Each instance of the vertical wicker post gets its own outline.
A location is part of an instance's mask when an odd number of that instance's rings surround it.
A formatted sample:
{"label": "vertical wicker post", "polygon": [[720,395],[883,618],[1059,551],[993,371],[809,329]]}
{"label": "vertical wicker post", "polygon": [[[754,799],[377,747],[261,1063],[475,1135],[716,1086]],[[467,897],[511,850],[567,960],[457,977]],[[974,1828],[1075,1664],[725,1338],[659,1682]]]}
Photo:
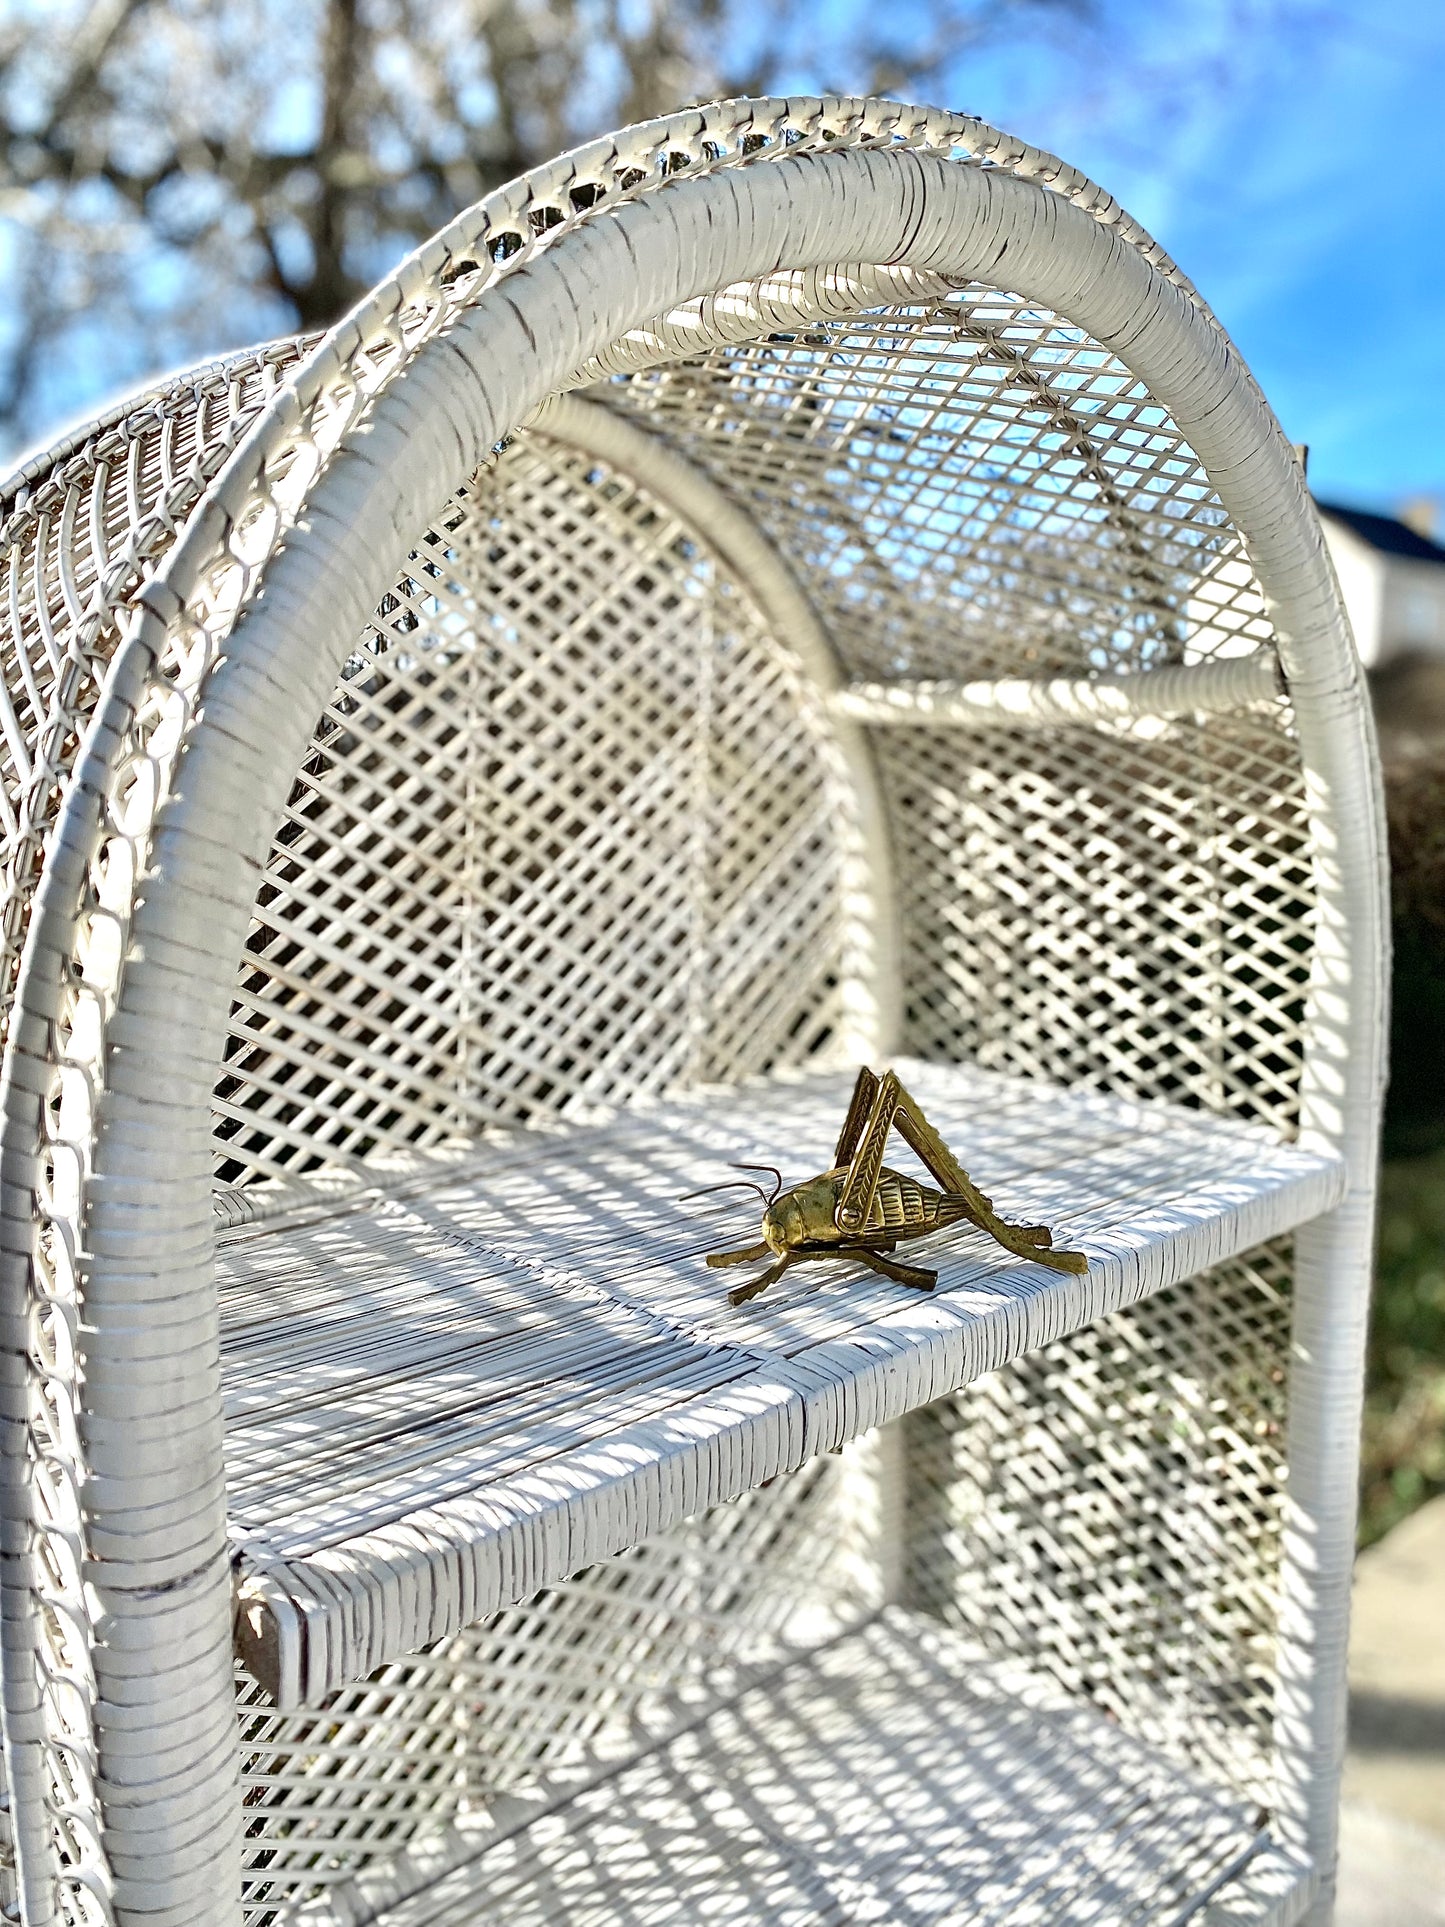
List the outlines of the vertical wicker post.
{"label": "vertical wicker post", "polygon": [[[1181,1911],[1247,1883],[1248,1919],[1327,1909],[1341,1736],[1343,1641],[1381,1058],[1382,870],[1377,781],[1361,679],[1297,464],[1218,324],[1156,245],[1113,202],[1054,159],[964,118],[869,101],[736,102],[679,115],[586,147],[502,190],[420,251],[305,357],[237,361],[31,466],[8,496],[14,674],[7,685],[8,1023],[0,1228],[7,1338],[1,1544],[5,1750],[25,1918],[149,1923],[371,1918],[434,1884],[437,1920],[533,1903],[487,1842],[525,1842],[533,1807],[588,1800],[579,1761],[598,1736],[791,1760],[810,1708],[894,1678],[886,1707],[967,1704],[970,1761],[1021,1788],[1073,1758],[1148,1807],[1126,1882]],[[1063,1171],[1093,1263],[1087,1281],[947,1251],[927,1303],[854,1281],[719,1320],[701,1233],[677,1230],[676,1194],[753,1140],[790,1165],[827,1134],[814,1093],[842,1066],[907,1050],[953,1134],[976,1134],[1023,1208]],[[884,1896],[888,1852],[848,1871],[789,1781],[794,1837],[784,1847],[733,1827],[736,1867],[829,1918],[831,1880]],[[620,1816],[657,1792],[637,1761],[586,1756]],[[980,1850],[935,1827],[939,1875],[987,1896]],[[699,824],[695,764],[703,731],[724,805]],[[747,1669],[783,1665],[767,1746]],[[1298,1226],[1293,1355],[1277,1336]],[[1099,1838],[1132,1837],[1101,1793]]]}

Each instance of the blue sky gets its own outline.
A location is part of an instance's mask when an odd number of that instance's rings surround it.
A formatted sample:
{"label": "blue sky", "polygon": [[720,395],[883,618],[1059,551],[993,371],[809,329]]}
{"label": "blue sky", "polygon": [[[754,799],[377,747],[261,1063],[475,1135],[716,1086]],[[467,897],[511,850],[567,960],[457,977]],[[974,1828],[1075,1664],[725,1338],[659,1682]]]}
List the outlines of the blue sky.
{"label": "blue sky", "polygon": [[[1445,497],[1445,0],[1074,0],[1086,19],[1063,25],[1047,0],[1015,0],[1007,32],[957,64],[934,91],[938,104],[969,110],[1060,154],[1104,184],[1166,246],[1205,294],[1254,369],[1291,440],[1310,444],[1310,479],[1319,495],[1387,509],[1414,495]],[[878,0],[808,0],[797,16],[798,56],[778,77],[782,89],[802,92],[854,84],[850,44],[863,20],[876,32]],[[108,345],[81,332],[55,365],[44,432],[144,371],[117,372]],[[902,35],[916,41],[946,0],[886,0]],[[285,319],[245,312],[195,351],[213,353],[236,344],[230,328],[272,333]],[[0,0],[1,18],[26,0]],[[156,258],[145,271],[164,277],[166,264]]]}
{"label": "blue sky", "polygon": [[[954,102],[1065,156],[1102,183],[1158,238],[1201,289],[1245,355],[1292,440],[1310,444],[1310,481],[1319,495],[1387,509],[1412,494],[1445,495],[1445,0],[1327,0],[1271,22],[1245,0],[1161,0],[1140,6],[1127,2],[1105,11],[1097,33],[980,56],[959,71]],[[1239,31],[1246,14],[1260,15],[1251,31]],[[1118,59],[1099,58],[1112,40]]]}

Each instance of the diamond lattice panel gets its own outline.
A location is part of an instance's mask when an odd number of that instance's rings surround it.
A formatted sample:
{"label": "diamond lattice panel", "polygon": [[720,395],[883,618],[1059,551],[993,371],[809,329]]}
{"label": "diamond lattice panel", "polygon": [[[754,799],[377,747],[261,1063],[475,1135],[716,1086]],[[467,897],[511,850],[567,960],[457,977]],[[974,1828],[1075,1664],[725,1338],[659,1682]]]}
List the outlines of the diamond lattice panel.
{"label": "diamond lattice panel", "polygon": [[842,972],[837,831],[851,805],[836,775],[817,702],[746,600],[687,531],[606,466],[534,445],[514,445],[496,471],[462,493],[420,544],[334,694],[294,788],[257,903],[217,1105],[223,1180],[281,1176],[399,1146],[429,1144],[674,1083],[745,1075],[809,1056],[835,1025]]}
{"label": "diamond lattice panel", "polygon": [[1155,735],[1074,729],[1051,732],[876,732],[899,862],[909,1040],[922,1055],[971,1058],[991,1068],[1226,1110],[1289,1130],[1295,1115],[1312,898],[1304,799],[1292,746],[1269,713],[1174,725]]}
{"label": "diamond lattice panel", "polygon": [[1075,327],[1010,295],[971,287],[941,301],[824,323],[611,386],[608,398],[643,413],[750,504],[809,579],[848,671],[861,677],[983,676],[1085,669],[1130,670],[1190,654],[1248,647],[1270,633],[1232,529],[1200,466],[1165,411],[1119,360]]}
{"label": "diamond lattice panel", "polygon": [[[970,287],[943,300],[828,322],[610,385],[609,399],[640,414],[761,517],[804,577],[849,671],[865,679],[1116,673],[1268,649],[1274,640],[1258,585],[1209,481],[1167,414],[1119,361],[1072,326],[1009,295]],[[1290,1130],[1296,1117],[1303,999],[1312,942],[1313,892],[1299,758],[1285,701],[1226,718],[1053,731],[876,730],[902,915],[906,1049],[1234,1112]]]}
{"label": "diamond lattice panel", "polygon": [[284,1908],[388,1862],[414,1845],[478,1816],[500,1794],[534,1787],[544,1774],[554,1786],[608,1758],[625,1758],[646,1743],[649,1709],[653,1723],[724,1699],[736,1686],[737,1670],[775,1663],[786,1650],[817,1645],[880,1603],[874,1438],[856,1444],[569,1581],[336,1695],[312,1712],[278,1715],[246,1675],[238,1673],[244,1799],[247,1816],[245,1893],[248,1927],[274,1920]]}
{"label": "diamond lattice panel", "polygon": [[1288,1245],[1262,1247],[1015,1363],[909,1420],[909,1597],[999,1653],[1024,1660],[1110,1712],[1131,1732],[1269,1805],[1279,1548],[1285,1481],[1285,1361],[1289,1340]]}

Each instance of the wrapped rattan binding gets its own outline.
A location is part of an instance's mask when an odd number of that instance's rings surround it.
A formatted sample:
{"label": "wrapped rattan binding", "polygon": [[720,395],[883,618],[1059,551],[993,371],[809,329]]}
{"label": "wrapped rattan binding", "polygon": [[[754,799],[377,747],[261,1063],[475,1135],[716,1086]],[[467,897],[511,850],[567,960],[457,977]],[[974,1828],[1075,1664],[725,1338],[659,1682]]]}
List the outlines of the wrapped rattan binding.
{"label": "wrapped rattan binding", "polygon": [[[611,137],[514,184],[461,218],[296,366],[291,349],[211,370],[26,467],[7,526],[6,937],[15,970],[4,1085],[8,1516],[4,1724],[23,1916],[30,1922],[367,1916],[474,1904],[459,1867],[498,1833],[517,1920],[587,1840],[596,1810],[546,1780],[585,1741],[616,1682],[659,1749],[627,1785],[662,1837],[693,1842],[645,1907],[717,1902],[754,1910],[798,1881],[817,1918],[858,1898],[795,1804],[797,1840],[740,1902],[707,1862],[692,1795],[659,1808],[656,1775],[688,1776],[678,1695],[728,1758],[726,1653],[812,1681],[799,1704],[825,1707],[832,1627],[790,1626],[748,1602],[888,1494],[893,1525],[830,1580],[840,1638],[908,1679],[897,1628],[940,1620],[934,1678],[979,1648],[1063,1698],[1109,1791],[1071,1807],[1052,1844],[1077,1872],[1162,1758],[1189,1777],[1183,1806],[1151,1806],[1139,1905],[1233,1908],[1240,1920],[1291,1917],[1329,1882],[1380,1040],[1380,836],[1368,712],[1299,468],[1230,345],[1191,287],[1106,195],[1053,159],[965,118],[847,100],[728,103]],[[232,1556],[251,1524],[228,1390],[279,1428],[267,1475],[339,1431],[338,1365],[364,1333],[326,1305],[340,1275],[293,1259],[304,1220],[310,1252],[351,1234],[404,1298],[426,1266],[498,1260],[454,1219],[447,1178],[479,1133],[525,1132],[528,1158],[567,1165],[573,1132],[677,1084],[734,1089],[718,1160],[794,1074],[907,1050],[984,1068],[1027,1113],[1041,1077],[1084,1106],[1170,1103],[1255,1131],[1300,1182],[1219,1182],[1187,1240],[1119,1220],[1117,1262],[1068,1305],[1023,1292],[1041,1320],[986,1360],[1009,1364],[969,1398],[911,1337],[901,1371],[927,1415],[883,1430],[835,1488],[774,1412],[836,1408],[853,1435],[888,1382],[866,1319],[846,1328],[833,1380],[793,1362],[767,1410],[727,1412],[707,1451],[665,1447],[630,1471],[552,1494],[510,1539],[511,1587],[465,1591],[494,1518],[485,1482],[457,1491],[434,1439],[384,1551],[356,1576],[329,1565],[345,1542],[346,1492],[307,1550],[314,1652],[385,1657],[372,1681],[318,1662],[319,1707],[281,1712],[231,1672]],[[507,1732],[498,1683],[555,1648],[538,1627],[575,1609],[522,1595],[647,1528],[715,1509],[649,1556],[658,1582],[575,1667],[557,1663],[570,1711],[490,1769]],[[272,1275],[264,1317],[226,1323],[212,1256],[219,1220]],[[709,1534],[737,1546],[735,1599],[712,1598],[700,1636],[665,1630],[704,1597]],[[430,1508],[487,1516],[453,1561],[413,1523]],[[947,1866],[959,1809],[921,1836]],[[625,1564],[589,1584],[615,1600],[639,1582]],[[856,1280],[780,1317],[830,1316]],[[1280,1244],[1294,1223],[1292,1339]],[[462,1397],[448,1422],[472,1429],[485,1396]]]}

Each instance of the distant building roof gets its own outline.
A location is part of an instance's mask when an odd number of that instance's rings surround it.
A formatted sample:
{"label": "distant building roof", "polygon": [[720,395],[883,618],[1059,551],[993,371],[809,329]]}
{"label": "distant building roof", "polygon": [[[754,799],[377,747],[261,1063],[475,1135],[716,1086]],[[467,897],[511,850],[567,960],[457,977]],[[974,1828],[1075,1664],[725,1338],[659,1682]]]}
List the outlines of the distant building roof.
{"label": "distant building roof", "polygon": [[1342,523],[1372,548],[1382,553],[1445,565],[1445,548],[1396,518],[1355,509],[1316,499],[1316,505],[1320,513]]}

